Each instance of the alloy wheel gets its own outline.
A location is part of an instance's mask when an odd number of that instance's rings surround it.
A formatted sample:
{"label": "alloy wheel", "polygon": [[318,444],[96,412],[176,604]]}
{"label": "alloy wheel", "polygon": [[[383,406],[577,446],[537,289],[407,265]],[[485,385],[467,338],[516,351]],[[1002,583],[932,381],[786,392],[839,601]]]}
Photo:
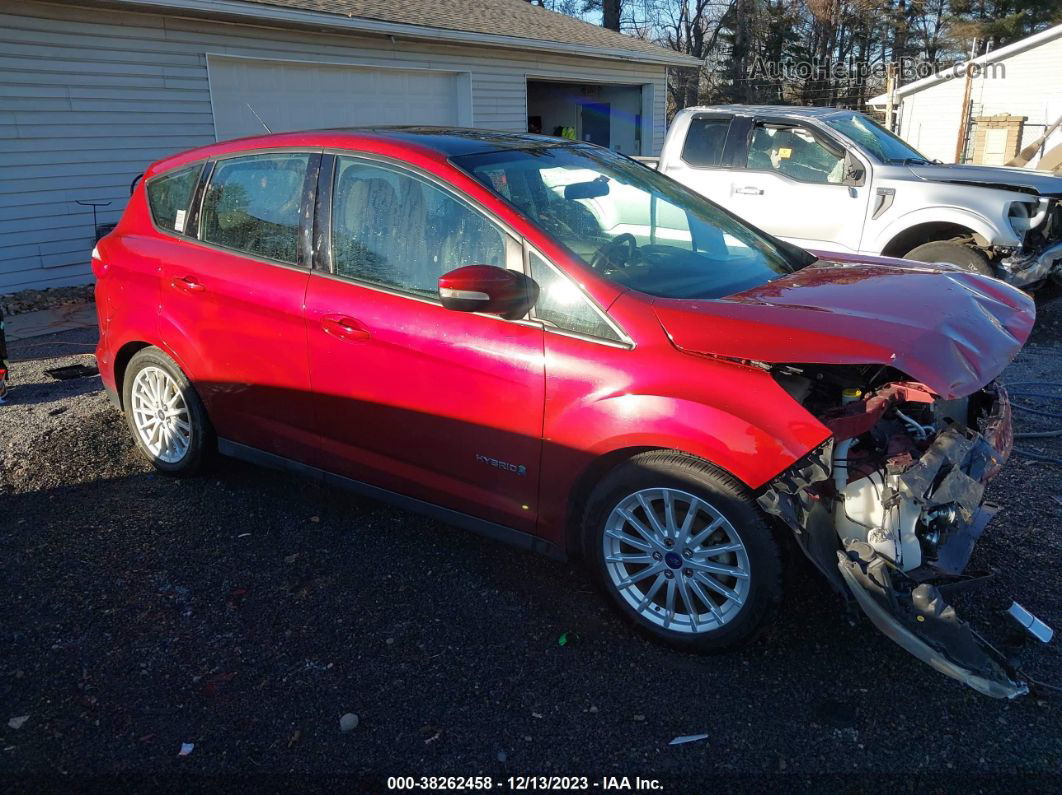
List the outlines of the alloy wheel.
{"label": "alloy wheel", "polygon": [[612,585],[637,614],[659,627],[676,632],[697,634],[715,631],[735,618],[748,598],[751,572],[746,548],[735,527],[725,516],[704,499],[677,489],[656,488],[637,491],[622,499],[609,514],[603,536],[603,548],[605,567]]}
{"label": "alloy wheel", "polygon": [[131,390],[131,406],[134,425],[141,442],[151,455],[163,462],[170,464],[179,463],[186,455],[191,444],[193,431],[186,402],[177,382],[162,368],[153,365],[142,368],[135,376]]}

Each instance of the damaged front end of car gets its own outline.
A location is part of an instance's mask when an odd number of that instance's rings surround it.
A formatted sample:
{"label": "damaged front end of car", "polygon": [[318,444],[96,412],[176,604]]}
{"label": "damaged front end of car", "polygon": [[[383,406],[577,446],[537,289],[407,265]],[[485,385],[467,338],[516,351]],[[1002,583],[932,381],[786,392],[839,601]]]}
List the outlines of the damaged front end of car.
{"label": "damaged front end of car", "polygon": [[985,485],[997,474],[1010,453],[1013,438],[1008,398],[1002,386],[993,382],[969,395],[947,399],[889,366],[782,365],[772,368],[777,382],[832,432],[830,438],[764,487],[757,498],[762,509],[791,527],[803,551],[841,593],[850,596],[879,630],[927,664],[989,696],[1009,699],[1029,692],[1017,671],[948,606],[941,589],[976,578],[965,573],[973,548],[997,508],[984,500]]}

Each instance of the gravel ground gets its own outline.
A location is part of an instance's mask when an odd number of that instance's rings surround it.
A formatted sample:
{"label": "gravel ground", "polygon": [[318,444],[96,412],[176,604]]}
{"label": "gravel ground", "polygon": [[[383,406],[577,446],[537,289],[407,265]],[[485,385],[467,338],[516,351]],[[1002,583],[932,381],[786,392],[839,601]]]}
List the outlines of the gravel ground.
{"label": "gravel ground", "polygon": [[[849,626],[838,600],[806,565],[796,562],[781,619],[765,641],[738,653],[711,657],[686,656],[645,641],[620,622],[578,568],[523,553],[393,508],[242,464],[222,461],[209,476],[183,481],[156,476],[135,452],[122,419],[101,393],[98,378],[52,382],[42,369],[91,359],[92,332],[79,330],[13,345],[13,401],[0,409],[0,540],[5,558],[0,629],[0,776],[56,785],[118,775],[162,789],[185,785],[275,788],[327,781],[384,791],[386,775],[639,775],[663,780],[668,791],[699,791],[714,783],[731,789],[1004,789],[1020,776],[1056,790],[1062,768],[1062,700],[1036,695],[1005,703],[988,699],[925,667],[863,622]],[[986,587],[955,600],[962,615],[990,625],[1014,597],[1054,626],[1062,626],[1060,467],[1014,458],[989,492],[1003,506],[971,564],[999,571]],[[1060,379],[1062,300],[1044,307],[1034,341],[1005,374],[1010,381]],[[1022,659],[1040,679],[1062,685],[1062,657],[1057,642],[1029,646]],[[708,740],[669,748],[672,737],[704,732]],[[339,730],[346,712],[360,718],[352,732]],[[1062,456],[1057,439],[1036,449]],[[177,756],[182,743],[195,743],[188,757]],[[579,636],[561,647],[564,632]]]}

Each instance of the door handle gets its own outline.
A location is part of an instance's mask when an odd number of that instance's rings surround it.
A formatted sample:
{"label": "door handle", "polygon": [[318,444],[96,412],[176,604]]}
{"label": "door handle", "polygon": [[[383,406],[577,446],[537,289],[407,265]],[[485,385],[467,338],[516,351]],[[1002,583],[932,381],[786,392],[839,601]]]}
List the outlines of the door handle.
{"label": "door handle", "polygon": [[204,292],[205,286],[198,282],[193,275],[174,278],[171,283],[171,286],[185,292]]}
{"label": "door handle", "polygon": [[350,341],[362,340],[370,337],[369,331],[358,321],[348,316],[335,314],[322,316],[320,323],[323,330],[327,333],[339,339]]}
{"label": "door handle", "polygon": [[762,195],[765,193],[764,189],[753,186],[746,186],[734,189],[734,194],[751,195]]}

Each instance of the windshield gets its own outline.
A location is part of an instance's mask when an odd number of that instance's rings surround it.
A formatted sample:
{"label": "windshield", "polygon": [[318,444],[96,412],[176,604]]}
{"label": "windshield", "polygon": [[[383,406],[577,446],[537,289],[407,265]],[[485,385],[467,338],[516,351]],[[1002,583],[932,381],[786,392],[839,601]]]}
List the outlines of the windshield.
{"label": "windshield", "polygon": [[863,148],[881,162],[887,164],[906,163],[912,161],[919,163],[931,162],[903,140],[863,114],[849,113],[824,117],[823,121],[830,127],[844,135]]}
{"label": "windshield", "polygon": [[655,296],[681,298],[719,298],[757,286],[815,260],[810,254],[765,235],[667,177],[632,160],[603,149],[583,146],[556,146],[459,156],[452,161],[498,194],[609,281]]}

